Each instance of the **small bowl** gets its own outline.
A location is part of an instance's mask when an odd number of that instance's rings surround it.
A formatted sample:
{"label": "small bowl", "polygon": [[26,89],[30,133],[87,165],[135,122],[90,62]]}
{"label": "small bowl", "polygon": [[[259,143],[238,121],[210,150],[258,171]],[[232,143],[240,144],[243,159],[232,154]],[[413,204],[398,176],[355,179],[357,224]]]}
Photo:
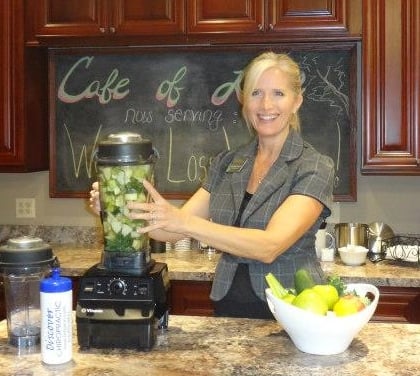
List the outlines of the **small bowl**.
{"label": "small bowl", "polygon": [[342,261],[345,265],[353,266],[357,266],[362,265],[366,263],[367,255],[369,250],[365,247],[356,245],[349,245],[346,247],[342,247],[338,248],[339,254]]}
{"label": "small bowl", "polygon": [[272,293],[269,287],[265,291],[269,307],[275,318],[287,333],[296,347],[302,352],[319,355],[330,355],[342,353],[349,347],[352,341],[360,331],[368,322],[375,312],[379,298],[379,291],[374,285],[368,284],[356,283],[347,285],[347,290],[351,291],[355,290],[360,296],[365,296],[368,292],[374,294],[374,299],[367,307],[355,314],[338,317],[333,314],[324,316],[315,314],[294,306],[275,297]]}

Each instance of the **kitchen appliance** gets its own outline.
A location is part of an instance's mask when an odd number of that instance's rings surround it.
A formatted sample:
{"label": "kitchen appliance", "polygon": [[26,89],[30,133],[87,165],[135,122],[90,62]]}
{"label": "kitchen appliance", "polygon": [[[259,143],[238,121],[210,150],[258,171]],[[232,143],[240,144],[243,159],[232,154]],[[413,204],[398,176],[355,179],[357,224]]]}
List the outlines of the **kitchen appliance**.
{"label": "kitchen appliance", "polygon": [[51,268],[58,265],[58,262],[52,251],[51,247],[40,238],[28,236],[20,237],[9,239],[5,245],[0,247],[0,271],[3,277],[4,282],[8,335],[8,340],[10,344],[21,349],[29,349],[39,344],[40,340],[41,324],[40,299],[40,281],[50,272]]}
{"label": "kitchen appliance", "polygon": [[99,143],[96,156],[104,240],[104,246],[101,262],[88,270],[81,279],[79,287],[76,311],[76,319],[78,343],[81,349],[96,348],[132,348],[140,350],[149,350],[153,347],[158,329],[166,328],[168,324],[168,312],[167,297],[169,285],[168,271],[166,263],[158,263],[152,260],[148,234],[139,234],[136,229],[144,225],[144,221],[129,219],[126,206],[129,201],[148,202],[149,196],[143,185],[143,178],[153,182],[154,176],[154,165],[157,155],[150,141],[135,133],[124,132],[110,135]]}
{"label": "kitchen appliance", "polygon": [[358,245],[367,248],[368,246],[369,226],[366,224],[352,222],[354,223],[339,223],[334,226],[335,234],[335,244],[337,249],[343,247],[350,245]]}
{"label": "kitchen appliance", "polygon": [[369,247],[368,258],[373,262],[377,262],[385,259],[386,255],[385,250],[383,246],[383,241],[394,237],[394,233],[390,226],[382,222],[373,222],[369,224],[368,230],[369,228],[368,249]]}

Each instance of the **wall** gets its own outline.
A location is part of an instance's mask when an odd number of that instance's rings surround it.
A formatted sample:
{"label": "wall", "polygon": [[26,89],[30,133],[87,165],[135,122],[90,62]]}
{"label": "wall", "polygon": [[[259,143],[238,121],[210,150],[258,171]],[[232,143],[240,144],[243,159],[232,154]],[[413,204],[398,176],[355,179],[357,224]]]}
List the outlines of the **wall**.
{"label": "wall", "polygon": [[[98,218],[91,213],[86,200],[82,199],[53,199],[48,197],[49,177],[48,171],[25,174],[0,174],[0,224],[64,226],[99,226]],[[351,203],[334,203],[333,215],[328,222],[332,223],[345,222],[356,222],[369,223],[375,221],[382,221],[390,225],[396,233],[413,234],[420,234],[420,177],[368,176],[358,176],[358,201]],[[15,215],[15,201],[17,197],[36,199],[36,219],[17,219]]]}

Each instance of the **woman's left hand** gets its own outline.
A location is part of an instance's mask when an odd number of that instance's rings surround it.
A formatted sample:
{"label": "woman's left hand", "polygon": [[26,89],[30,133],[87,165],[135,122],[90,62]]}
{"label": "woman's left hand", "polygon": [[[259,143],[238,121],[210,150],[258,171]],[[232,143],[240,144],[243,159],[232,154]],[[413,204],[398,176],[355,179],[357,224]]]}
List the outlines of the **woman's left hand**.
{"label": "woman's left hand", "polygon": [[148,225],[138,228],[138,232],[144,233],[159,229],[162,229],[166,231],[177,233],[182,233],[186,223],[188,215],[162,197],[152,184],[144,179],[143,184],[150,195],[152,201],[148,203],[131,202],[126,205],[129,210],[129,215],[131,219],[142,219],[148,221]]}

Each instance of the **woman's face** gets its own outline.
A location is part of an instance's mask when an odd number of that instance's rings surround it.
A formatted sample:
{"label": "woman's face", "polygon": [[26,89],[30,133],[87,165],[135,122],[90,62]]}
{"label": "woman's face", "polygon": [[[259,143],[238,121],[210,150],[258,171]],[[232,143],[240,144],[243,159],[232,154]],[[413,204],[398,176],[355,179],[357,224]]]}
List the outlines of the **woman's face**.
{"label": "woman's face", "polygon": [[289,121],[292,114],[297,112],[302,102],[302,95],[297,95],[292,91],[287,74],[286,74],[278,68],[274,67],[265,71],[260,77],[250,97],[246,98],[247,104],[246,108],[247,114],[254,128],[259,136],[274,136],[280,134],[287,134]]}

